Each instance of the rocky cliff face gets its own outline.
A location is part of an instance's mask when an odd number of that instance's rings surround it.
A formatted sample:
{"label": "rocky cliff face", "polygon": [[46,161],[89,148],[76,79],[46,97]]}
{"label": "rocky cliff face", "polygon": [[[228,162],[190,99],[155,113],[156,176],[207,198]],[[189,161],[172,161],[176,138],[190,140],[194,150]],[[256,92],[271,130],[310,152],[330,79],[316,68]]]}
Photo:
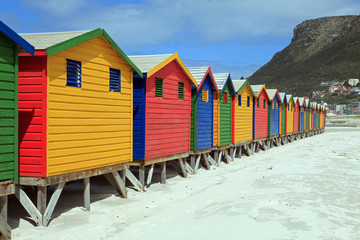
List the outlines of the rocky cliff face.
{"label": "rocky cliff face", "polygon": [[275,54],[271,60],[250,77],[251,84],[266,83],[267,87],[280,89],[282,91],[292,92],[296,95],[310,95],[311,91],[320,89],[320,81],[345,80],[349,78],[360,78],[360,16],[339,16],[337,17],[327,17],[311,20],[307,20],[298,25],[294,29],[294,34],[291,43],[283,50]]}

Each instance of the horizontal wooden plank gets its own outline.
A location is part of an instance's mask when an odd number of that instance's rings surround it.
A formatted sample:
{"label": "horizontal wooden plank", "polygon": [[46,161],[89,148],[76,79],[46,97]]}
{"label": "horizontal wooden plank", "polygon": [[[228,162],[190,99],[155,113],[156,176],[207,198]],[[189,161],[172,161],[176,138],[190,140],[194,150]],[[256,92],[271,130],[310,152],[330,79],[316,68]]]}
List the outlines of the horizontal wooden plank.
{"label": "horizontal wooden plank", "polygon": [[97,125],[89,126],[80,126],[82,125],[74,126],[48,126],[48,134],[54,134],[59,133],[63,134],[68,133],[91,133],[102,132],[106,132],[111,133],[112,131],[114,135],[116,135],[115,131],[131,131],[133,125],[129,124],[117,124],[119,125],[115,125],[95,126]]}
{"label": "horizontal wooden plank", "polygon": [[129,129],[125,131],[118,131],[114,133],[114,131],[105,132],[101,132],[81,133],[69,133],[65,134],[61,133],[57,134],[49,134],[48,138],[49,142],[65,142],[71,140],[81,140],[98,139],[102,139],[112,137],[113,135],[119,137],[126,137],[131,138],[131,129]]}

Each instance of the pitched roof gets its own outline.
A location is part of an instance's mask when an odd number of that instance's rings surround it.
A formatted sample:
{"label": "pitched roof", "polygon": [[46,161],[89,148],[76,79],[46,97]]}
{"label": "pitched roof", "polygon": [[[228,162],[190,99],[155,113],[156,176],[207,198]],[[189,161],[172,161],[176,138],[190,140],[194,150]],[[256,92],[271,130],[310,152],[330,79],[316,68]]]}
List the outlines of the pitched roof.
{"label": "pitched roof", "polygon": [[245,80],[234,80],[232,81],[236,92],[237,94],[247,85],[249,88],[253,96],[254,96],[254,93],[252,88],[250,84],[247,79],[243,79]]}
{"label": "pitched roof", "polygon": [[161,54],[159,55],[130,55],[128,56],[139,68],[143,73],[146,73],[173,55],[171,54]]}
{"label": "pitched roof", "polygon": [[294,101],[293,96],[290,94],[286,94],[286,101],[288,104],[291,100]]}
{"label": "pitched roof", "polygon": [[4,23],[0,20],[0,32],[2,32],[4,34],[15,43],[20,47],[32,55],[34,55],[34,46],[33,46],[22,37],[10,28]]}
{"label": "pitched roof", "polygon": [[266,94],[268,98],[269,99],[270,99],[269,95],[266,89],[265,84],[260,85],[262,84],[258,85],[251,85],[251,86],[253,90],[254,94],[255,97],[259,97],[258,96],[264,88]]}
{"label": "pitched roof", "polygon": [[279,93],[281,100],[283,103],[286,102],[286,93],[284,92],[279,92]]}
{"label": "pitched roof", "polygon": [[189,67],[188,69],[198,84],[197,87],[198,92],[203,82],[207,76],[208,75],[209,75],[213,84],[213,89],[215,89],[218,93],[218,88],[212,73],[211,68],[210,66],[204,66],[200,67]]}
{"label": "pitched roof", "polygon": [[147,78],[151,76],[168,64],[174,60],[175,60],[186,75],[189,78],[193,85],[197,86],[197,82],[196,81],[178,55],[176,51],[174,54],[149,55],[137,55],[129,56],[129,58],[137,64],[139,64],[139,66],[142,72],[147,74]]}
{"label": "pitched roof", "polygon": [[25,34],[20,34],[23,38],[32,43],[36,49],[45,49],[52,46],[57,44],[71,39],[92,31],[93,30],[87,30],[85,31],[79,31],[59,32],[35,33]]}
{"label": "pitched roof", "polygon": [[279,91],[276,89],[267,89],[268,94],[270,98],[270,100],[274,100],[275,97],[278,96],[278,98],[280,101],[281,103],[282,99],[280,98]]}
{"label": "pitched roof", "polygon": [[227,81],[230,81],[230,83],[233,93],[235,93],[236,92],[233,84],[230,77],[230,73],[215,73],[217,74],[213,74],[214,78],[215,81],[220,91],[221,88],[221,92],[223,91],[226,85]]}
{"label": "pitched roof", "polygon": [[299,102],[300,106],[305,106],[306,102],[305,104],[305,98],[303,97],[299,97]]}
{"label": "pitched roof", "polygon": [[142,77],[142,72],[138,68],[128,57],[108,34],[104,29],[99,28],[93,30],[81,31],[61,32],[43,33],[21,34],[22,38],[23,37],[32,44],[34,44],[36,49],[46,49],[47,56],[50,56],[66,50],[70,48],[83,43],[99,36],[103,36],[108,42],[119,54],[133,69],[138,74]]}

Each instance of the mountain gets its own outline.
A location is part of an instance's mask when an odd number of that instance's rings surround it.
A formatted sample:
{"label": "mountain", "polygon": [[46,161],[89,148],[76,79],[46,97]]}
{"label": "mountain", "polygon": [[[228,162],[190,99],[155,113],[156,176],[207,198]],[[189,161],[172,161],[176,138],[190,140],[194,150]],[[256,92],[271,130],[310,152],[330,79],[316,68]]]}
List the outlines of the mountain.
{"label": "mountain", "polygon": [[320,83],[324,81],[344,81],[350,78],[360,78],[360,16],[337,16],[335,17],[325,17],[311,20],[307,20],[296,26],[293,31],[294,34],[290,44],[283,50],[275,54],[271,60],[252,75],[249,79],[251,84],[256,84],[265,83],[267,88],[274,88],[300,96],[311,96],[311,92],[317,90],[321,90]]}

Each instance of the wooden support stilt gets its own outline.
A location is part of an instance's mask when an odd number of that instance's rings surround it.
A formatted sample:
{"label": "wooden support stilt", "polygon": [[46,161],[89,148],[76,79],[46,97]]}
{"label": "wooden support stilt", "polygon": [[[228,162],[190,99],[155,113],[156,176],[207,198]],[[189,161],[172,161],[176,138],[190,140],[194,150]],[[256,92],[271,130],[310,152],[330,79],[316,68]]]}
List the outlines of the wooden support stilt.
{"label": "wooden support stilt", "polygon": [[221,149],[218,157],[217,164],[219,166],[222,159],[223,152]]}
{"label": "wooden support stilt", "polygon": [[227,149],[224,149],[226,150],[222,150],[224,151],[224,155],[226,160],[226,163],[230,163],[231,159],[231,158],[228,154]]}
{"label": "wooden support stilt", "polygon": [[229,149],[229,155],[231,159],[232,162],[234,159],[233,152],[234,154],[234,149],[235,148],[231,147]]}
{"label": "wooden support stilt", "polygon": [[152,164],[150,167],[150,171],[149,169],[146,185],[147,187],[150,186],[153,174],[154,169],[154,165],[156,164]]}
{"label": "wooden support stilt", "polygon": [[120,175],[118,172],[119,171],[112,171],[112,175],[116,184],[118,190],[123,198],[127,198],[127,192],[125,184]]}
{"label": "wooden support stilt", "polygon": [[8,206],[8,197],[6,194],[5,196],[1,196],[0,199],[0,215],[3,219],[6,223],[7,222],[7,218]]}
{"label": "wooden support stilt", "polygon": [[42,225],[46,227],[49,223],[53,212],[63,189],[65,185],[65,182],[61,182],[63,183],[59,183],[57,187],[51,197],[47,207],[43,216],[43,220]]}
{"label": "wooden support stilt", "polygon": [[161,173],[161,184],[166,184],[166,162],[162,162],[160,163]]}
{"label": "wooden support stilt", "polygon": [[186,171],[191,174],[195,173],[194,172],[193,168],[186,162],[188,161],[185,161],[185,163]]}
{"label": "wooden support stilt", "polygon": [[184,178],[187,178],[187,172],[185,167],[184,160],[180,158],[179,160],[178,158],[178,160],[182,174]]}
{"label": "wooden support stilt", "polygon": [[196,173],[199,167],[201,156],[201,154],[199,154],[196,160],[194,171]]}
{"label": "wooden support stilt", "polygon": [[261,143],[257,142],[255,144],[255,151],[256,153],[260,151],[260,144]]}
{"label": "wooden support stilt", "polygon": [[139,181],[144,188],[145,185],[145,166],[139,166]]}
{"label": "wooden support stilt", "polygon": [[208,171],[210,169],[210,165],[206,154],[204,153],[202,153],[203,159],[204,159],[205,167]]}
{"label": "wooden support stilt", "polygon": [[219,152],[218,151],[214,151],[214,159],[217,165],[218,167],[219,165]]}
{"label": "wooden support stilt", "polygon": [[42,224],[43,218],[42,220],[42,215],[40,212],[33,203],[23,190],[19,187],[21,186],[16,186],[15,191],[15,195],[27,212],[34,221],[36,225],[40,226]]}
{"label": "wooden support stilt", "polygon": [[233,149],[233,152],[231,156],[233,162],[235,160],[236,156],[237,149],[235,146]]}
{"label": "wooden support stilt", "polygon": [[43,215],[45,213],[47,202],[47,186],[38,186],[37,189],[37,207],[41,214]]}
{"label": "wooden support stilt", "polygon": [[8,225],[7,220],[8,199],[8,196],[6,195],[0,197],[0,239],[11,239],[11,227]]}
{"label": "wooden support stilt", "polygon": [[190,160],[190,165],[192,169],[195,169],[195,165],[196,163],[195,159],[195,155],[191,155]]}
{"label": "wooden support stilt", "polygon": [[210,154],[206,155],[208,156],[208,160],[212,166],[213,165],[216,166],[217,164]]}
{"label": "wooden support stilt", "polygon": [[241,158],[242,154],[242,149],[246,146],[240,146],[238,149],[237,154],[237,158]]}
{"label": "wooden support stilt", "polygon": [[141,192],[142,191],[144,190],[142,185],[136,178],[129,169],[126,169],[125,172],[126,177],[132,184],[136,190]]}
{"label": "wooden support stilt", "polygon": [[119,173],[122,180],[125,186],[126,186],[126,171],[124,170],[120,170]]}
{"label": "wooden support stilt", "polygon": [[83,194],[84,200],[83,209],[86,211],[90,211],[90,178],[88,177],[89,178],[84,178],[83,180],[84,190]]}

